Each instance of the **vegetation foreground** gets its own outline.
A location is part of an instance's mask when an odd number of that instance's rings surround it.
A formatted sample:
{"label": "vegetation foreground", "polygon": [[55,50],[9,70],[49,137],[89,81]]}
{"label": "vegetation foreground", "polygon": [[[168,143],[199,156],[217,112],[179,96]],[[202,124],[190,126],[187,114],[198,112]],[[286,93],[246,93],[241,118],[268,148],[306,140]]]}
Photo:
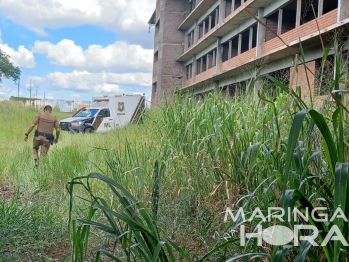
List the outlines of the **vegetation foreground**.
{"label": "vegetation foreground", "polygon": [[[31,142],[22,141],[26,128],[40,110],[22,107],[20,103],[4,101],[0,103],[1,124],[0,129],[2,159],[0,166],[0,261],[252,261],[345,261],[349,250],[340,240],[326,238],[336,227],[348,242],[348,223],[338,215],[331,221],[305,219],[307,214],[315,214],[319,219],[324,211],[331,218],[339,206],[348,218],[348,122],[343,92],[338,92],[341,86],[340,59],[338,63],[331,89],[334,102],[325,102],[323,108],[312,109],[312,104],[301,100],[300,95],[270,76],[269,82],[259,94],[259,103],[247,97],[228,100],[212,95],[201,101],[179,96],[173,104],[146,112],[143,124],[124,128],[108,134],[76,134],[62,133],[60,142],[52,147],[47,157],[41,159],[40,168],[34,169],[31,151]],[[287,242],[274,245],[264,240],[260,244],[257,237],[241,238],[241,232],[257,233],[261,225],[264,229],[278,224],[293,230],[298,225],[309,226],[301,229],[299,235]],[[292,221],[279,220],[288,216],[287,212],[278,218],[269,213],[270,219],[262,219],[270,208],[281,208],[291,213]],[[274,101],[263,90],[268,90],[275,85],[280,93]],[[304,241],[299,237],[317,234],[314,242]],[[65,113],[53,112],[60,119],[67,117]],[[236,215],[239,209],[244,211],[245,219]],[[255,215],[258,207],[262,214]],[[227,206],[231,212],[226,214]]]}

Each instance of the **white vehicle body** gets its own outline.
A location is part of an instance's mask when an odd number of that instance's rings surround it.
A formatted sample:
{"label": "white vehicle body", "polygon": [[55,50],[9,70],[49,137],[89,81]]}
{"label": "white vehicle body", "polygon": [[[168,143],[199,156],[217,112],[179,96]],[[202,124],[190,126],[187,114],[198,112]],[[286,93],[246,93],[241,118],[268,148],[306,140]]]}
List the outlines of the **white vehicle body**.
{"label": "white vehicle body", "polygon": [[92,106],[88,108],[83,108],[77,112],[70,118],[64,119],[60,121],[60,129],[69,131],[73,133],[84,132],[84,133],[97,132],[106,133],[118,127],[122,127],[130,123],[138,123],[140,120],[145,107],[145,97],[142,95],[127,95],[123,96],[114,96],[92,97]]}

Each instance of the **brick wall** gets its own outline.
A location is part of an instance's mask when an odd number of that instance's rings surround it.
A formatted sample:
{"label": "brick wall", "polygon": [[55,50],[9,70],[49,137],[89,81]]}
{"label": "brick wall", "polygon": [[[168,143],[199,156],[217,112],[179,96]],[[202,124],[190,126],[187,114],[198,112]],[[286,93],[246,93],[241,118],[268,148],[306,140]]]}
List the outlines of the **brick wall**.
{"label": "brick wall", "polygon": [[183,69],[181,64],[176,61],[180,55],[181,54],[183,53],[183,46],[181,45],[176,45],[166,44],[168,45],[163,45],[162,49],[163,49],[162,53],[162,57],[158,59],[160,60],[161,58],[161,66],[160,70],[162,75],[175,75],[177,76],[183,73]]}
{"label": "brick wall", "polygon": [[235,68],[244,64],[250,61],[255,59],[256,52],[256,48],[253,48],[243,53],[224,62],[220,65],[220,71],[222,72]]}
{"label": "brick wall", "polygon": [[[306,23],[281,35],[280,36],[284,42],[288,45],[293,41],[295,41],[302,37],[318,32],[316,21],[312,19],[312,21]],[[335,9],[326,14],[321,16],[317,19],[320,30],[324,29],[336,23],[337,19],[337,9]],[[284,46],[284,43],[278,38],[274,38],[262,44],[262,53],[265,54],[272,52],[273,50]]]}
{"label": "brick wall", "polygon": [[188,86],[192,84],[192,79],[187,79],[185,82],[185,86]]}
{"label": "brick wall", "polygon": [[168,99],[171,99],[175,88],[181,87],[183,79],[182,80],[183,69],[181,64],[177,62],[178,57],[184,53],[184,32],[177,29],[184,19],[187,0],[157,0],[157,8],[156,6],[157,15],[160,19],[160,26],[158,32],[158,39],[155,39],[155,45],[158,49],[158,60],[157,65],[154,66],[153,81],[157,81],[156,92],[152,91],[152,103],[161,103],[164,99],[165,94]]}
{"label": "brick wall", "polygon": [[216,74],[216,66],[215,66],[211,68],[197,75],[196,75],[195,79],[195,83],[200,82],[212,77]]}
{"label": "brick wall", "polygon": [[295,72],[295,70],[293,66],[290,70],[290,87],[295,90],[297,86],[301,86],[302,99],[306,100],[305,101],[309,100],[310,96],[314,93],[315,81],[315,61],[313,61],[306,63],[306,66],[302,65],[298,65],[298,72]]}
{"label": "brick wall", "polygon": [[165,97],[170,100],[171,100],[175,90],[177,90],[181,88],[182,86],[182,79],[175,78],[172,76],[162,76],[161,79],[161,90],[159,90],[159,94],[157,94],[161,97],[160,101],[163,101]]}
{"label": "brick wall", "polygon": [[170,13],[171,12],[166,12],[165,14],[166,18],[163,22],[163,41],[169,43],[173,43],[182,44],[184,41],[184,32],[176,29],[178,28],[178,27],[184,19],[185,17],[185,13],[180,13],[176,12]]}
{"label": "brick wall", "polygon": [[153,65],[153,79],[156,78],[157,74],[157,70],[158,62],[154,62]]}

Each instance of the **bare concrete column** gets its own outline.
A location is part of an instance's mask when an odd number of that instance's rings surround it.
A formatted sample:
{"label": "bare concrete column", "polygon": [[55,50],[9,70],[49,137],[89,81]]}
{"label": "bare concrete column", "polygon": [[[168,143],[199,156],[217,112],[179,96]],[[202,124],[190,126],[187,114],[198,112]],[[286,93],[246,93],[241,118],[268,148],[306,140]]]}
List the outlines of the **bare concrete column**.
{"label": "bare concrete column", "polygon": [[211,61],[211,55],[209,54],[207,54],[206,59],[206,70],[208,70],[209,69],[212,62]]}
{"label": "bare concrete column", "polygon": [[229,40],[228,45],[228,58],[229,60],[232,56],[232,40]]}
{"label": "bare concrete column", "polygon": [[189,64],[187,69],[187,65],[186,67],[184,63],[182,67],[183,76],[187,76],[186,77],[182,77],[182,86],[186,86],[185,85],[186,80],[191,78],[190,75],[190,66]]}
{"label": "bare concrete column", "polygon": [[296,23],[295,27],[299,27],[300,26],[301,10],[301,0],[297,0],[296,16]]}
{"label": "bare concrete column", "polygon": [[219,8],[216,8],[215,13],[215,24],[216,26],[219,22]]}
{"label": "bare concrete column", "polygon": [[242,34],[240,33],[238,37],[238,50],[237,51],[239,52],[237,52],[239,56],[241,53],[241,48],[242,38]]}
{"label": "bare concrete column", "polygon": [[193,56],[192,71],[192,82],[194,83],[196,81],[197,67],[196,55]]}
{"label": "bare concrete column", "polygon": [[279,9],[278,20],[277,31],[277,35],[281,35],[282,31],[282,27],[283,15],[283,9]]}
{"label": "bare concrete column", "polygon": [[189,42],[190,34],[186,34],[184,38],[184,52],[186,52],[189,46]]}
{"label": "bare concrete column", "polygon": [[345,19],[348,18],[348,0],[338,0],[338,9],[337,18],[337,22],[340,22]]}
{"label": "bare concrete column", "polygon": [[206,33],[206,21],[203,21],[203,31],[202,35],[203,37]]}
{"label": "bare concrete column", "polygon": [[217,46],[216,63],[216,74],[219,74],[220,72],[220,66],[222,62],[222,50],[221,41],[221,37],[218,37],[217,40]]}
{"label": "bare concrete column", "polygon": [[212,66],[213,68],[216,64],[216,51],[214,48],[212,58]]}
{"label": "bare concrete column", "polygon": [[[266,30],[265,26],[260,23],[258,23],[257,28],[257,32],[256,51],[256,56],[257,58],[261,57],[262,53],[262,46],[265,41]],[[266,23],[266,18],[263,17],[264,10],[265,9],[262,8],[258,9],[258,19],[264,23],[265,25]]]}
{"label": "bare concrete column", "polygon": [[209,18],[208,26],[208,30],[206,31],[209,31],[211,29],[212,25],[212,15],[210,15]]}
{"label": "bare concrete column", "polygon": [[194,0],[195,2],[195,7],[198,6],[201,1],[202,0]]}
{"label": "bare concrete column", "polygon": [[318,0],[318,15],[317,13],[318,17],[322,15],[323,13],[323,8],[324,0]]}
{"label": "bare concrete column", "polygon": [[197,20],[195,20],[194,31],[194,39],[193,44],[196,44],[198,42],[199,36],[199,28]]}
{"label": "bare concrete column", "polygon": [[[241,6],[244,4],[244,0],[241,0]],[[233,0],[233,1],[234,1],[235,0]]]}
{"label": "bare concrete column", "polygon": [[203,67],[203,57],[201,57],[200,60],[200,73],[202,73],[204,68]]}
{"label": "bare concrete column", "polygon": [[253,39],[253,27],[250,27],[249,30],[249,45],[248,49],[252,49]]}
{"label": "bare concrete column", "polygon": [[223,19],[224,21],[225,15],[226,1],[224,0],[220,0],[219,9],[219,25],[222,25],[223,23]]}
{"label": "bare concrete column", "polygon": [[234,10],[235,12],[235,0],[232,0],[231,9],[231,14]]}

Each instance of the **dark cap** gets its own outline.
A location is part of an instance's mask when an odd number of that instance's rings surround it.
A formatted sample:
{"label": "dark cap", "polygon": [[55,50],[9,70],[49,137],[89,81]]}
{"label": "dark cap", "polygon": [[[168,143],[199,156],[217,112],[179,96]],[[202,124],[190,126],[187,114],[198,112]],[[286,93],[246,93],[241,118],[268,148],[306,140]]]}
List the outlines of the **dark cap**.
{"label": "dark cap", "polygon": [[47,111],[52,111],[52,107],[50,105],[46,105],[44,108],[44,111],[49,110]]}

